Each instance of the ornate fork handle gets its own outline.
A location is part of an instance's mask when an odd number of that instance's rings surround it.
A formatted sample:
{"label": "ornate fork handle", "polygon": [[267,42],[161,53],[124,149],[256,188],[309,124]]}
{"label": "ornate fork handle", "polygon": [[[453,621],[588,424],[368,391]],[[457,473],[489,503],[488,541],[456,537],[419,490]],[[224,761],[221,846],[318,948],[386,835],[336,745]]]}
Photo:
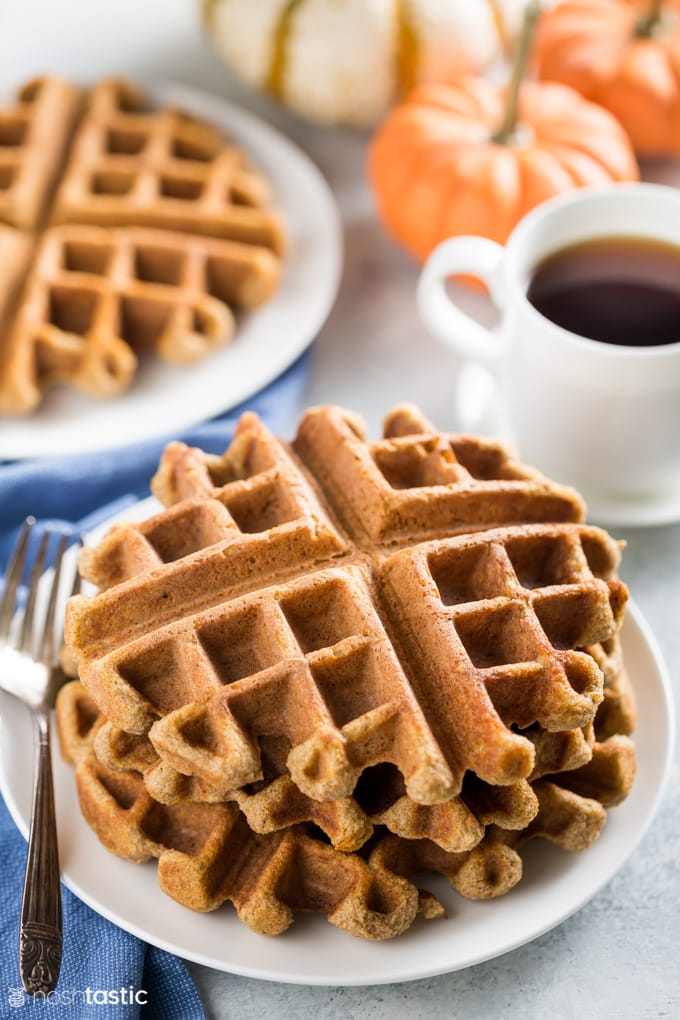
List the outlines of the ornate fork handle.
{"label": "ornate fork handle", "polygon": [[36,715],[39,737],[37,753],[37,779],[33,803],[22,905],[19,950],[21,980],[25,991],[31,994],[47,993],[55,988],[60,970],[62,950],[62,914],[57,835],[49,736],[49,714],[38,709]]}

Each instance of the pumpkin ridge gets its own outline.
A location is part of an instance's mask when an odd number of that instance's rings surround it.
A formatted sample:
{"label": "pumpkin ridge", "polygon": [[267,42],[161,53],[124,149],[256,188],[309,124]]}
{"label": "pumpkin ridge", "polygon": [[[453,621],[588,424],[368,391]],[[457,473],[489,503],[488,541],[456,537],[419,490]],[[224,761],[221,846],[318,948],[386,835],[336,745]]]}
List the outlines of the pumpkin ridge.
{"label": "pumpkin ridge", "polygon": [[537,37],[537,53],[540,78],[559,81],[577,89],[583,96],[598,103],[617,117],[630,137],[634,147],[641,154],[654,157],[680,153],[680,67],[674,53],[680,46],[680,5],[674,0],[665,0],[658,20],[659,12],[651,2],[633,4],[628,0],[566,0],[546,13]]}
{"label": "pumpkin ridge", "polygon": [[[490,139],[491,133],[491,126],[486,120],[461,116],[453,112],[449,114],[434,108],[426,110],[428,117],[424,116],[425,111],[420,113],[418,120],[413,125],[417,133],[414,138],[410,139],[410,145],[424,139],[445,141],[454,144],[459,140],[467,142],[473,139],[480,141]],[[476,126],[477,130],[474,135],[465,133]]]}
{"label": "pumpkin ridge", "polygon": [[[431,187],[432,179],[429,175],[427,183],[423,182],[416,173],[410,187],[410,194],[415,196],[419,189],[425,192],[430,205],[430,216],[423,215],[423,202],[414,201],[411,206],[407,203],[403,203],[401,221],[403,231],[413,240],[419,258],[424,259],[429,251],[438,243],[441,224],[445,221],[449,206],[449,197],[444,187]],[[448,178],[448,168],[443,166],[438,169],[445,172],[441,173],[441,178]],[[398,240],[403,244],[403,236]]]}
{"label": "pumpkin ridge", "polygon": [[[544,62],[551,66],[565,58],[568,66],[580,66],[584,47],[593,42],[594,36],[603,36],[602,28],[603,22],[609,30],[603,37],[597,40],[599,44],[621,53],[632,40],[635,21],[635,12],[628,8],[622,9],[617,0],[588,0],[580,5],[576,0],[572,0],[567,6],[558,6],[546,14],[538,28],[536,49],[540,71]],[[577,57],[577,64],[572,63]]]}
{"label": "pumpkin ridge", "polygon": [[[660,47],[649,39],[640,39],[635,47],[630,49],[621,67],[623,83],[640,88],[640,75],[644,62],[653,67],[658,74],[657,78],[648,81],[647,91],[651,98],[668,112],[668,108],[674,97],[672,88],[663,88],[663,85],[668,86],[670,82],[675,83],[675,77],[672,71],[665,47]],[[660,79],[663,72],[666,77],[666,82],[662,83]]]}
{"label": "pumpkin ridge", "polygon": [[[516,154],[508,147],[490,144],[484,147],[470,146],[469,163],[463,174],[456,182],[455,188],[441,189],[444,200],[440,207],[441,212],[435,223],[436,231],[434,243],[454,234],[480,233],[500,243],[504,242],[516,218],[520,195],[520,171]],[[450,181],[450,173],[446,179]]]}
{"label": "pumpkin ridge", "polygon": [[[629,176],[638,170],[629,159],[627,167],[617,168],[610,157],[612,151],[607,133],[612,131],[611,116],[605,109],[590,101],[584,100],[580,108],[578,120],[574,121],[569,106],[559,121],[559,130],[554,130],[555,110],[551,110],[551,115],[546,123],[545,114],[537,116],[535,110],[531,118],[537,128],[537,141],[542,147],[567,146],[595,160],[610,176],[613,172],[617,180],[622,176],[622,171]],[[573,95],[575,90],[557,83],[544,83],[544,89],[549,88],[554,96],[556,90],[565,90]],[[586,115],[589,119],[587,127],[593,127],[586,144],[580,136],[586,126]],[[625,146],[626,137],[622,127],[618,126],[618,131]],[[598,129],[603,131],[604,141],[600,143],[598,136]]]}
{"label": "pumpkin ridge", "polygon": [[[473,79],[463,76],[450,83],[425,83],[417,86],[397,112],[409,108],[421,111],[424,107],[443,111],[448,114],[467,118],[478,117],[490,123],[489,117],[493,113],[494,117],[502,115],[502,108],[498,100],[498,92],[491,83],[483,79]],[[465,101],[465,106],[454,102],[461,99]]]}
{"label": "pumpkin ridge", "polygon": [[291,37],[293,13],[304,0],[289,0],[282,9],[273,33],[270,62],[265,81],[265,90],[273,97],[279,100],[283,99],[284,86],[287,64],[288,45]]}
{"label": "pumpkin ridge", "polygon": [[[373,180],[384,179],[390,182],[388,186],[376,192],[383,219],[390,232],[401,242],[406,205],[404,198],[413,188],[424,161],[422,152],[423,148],[430,149],[433,142],[421,138],[417,144],[403,145],[403,139],[399,139],[397,143],[384,146],[376,144],[369,159],[369,173]],[[387,176],[382,172],[383,160],[390,164],[391,173]]]}
{"label": "pumpkin ridge", "polygon": [[[591,186],[611,182],[611,174],[605,164],[592,153],[587,152],[583,149],[576,146],[555,144],[547,149],[571,178],[575,187]],[[593,169],[594,173],[586,169],[586,172],[581,172],[577,165],[577,160],[584,167]]]}
{"label": "pumpkin ridge", "polygon": [[[677,90],[680,92],[680,44],[677,53],[672,49],[667,49],[667,57],[670,69],[675,81]],[[672,114],[671,118],[673,123],[672,129],[674,137],[680,137],[680,109],[676,109]]]}
{"label": "pumpkin ridge", "polygon": [[[618,171],[616,171],[611,162],[605,158],[599,151],[587,148],[582,144],[569,138],[568,147],[571,149],[588,158],[598,165],[602,170],[606,172],[608,180],[611,180],[613,173],[616,173],[615,180],[625,179],[620,177]],[[542,147],[547,147],[546,142],[542,142]],[[554,144],[559,146],[559,142]],[[633,178],[624,178],[628,180]]]}
{"label": "pumpkin ridge", "polygon": [[573,176],[556,156],[544,147],[539,145],[521,154],[519,162],[520,172],[520,201],[516,216],[517,220],[521,219],[528,211],[560,190],[571,190],[577,183]]}
{"label": "pumpkin ridge", "polygon": [[201,14],[202,20],[209,26],[212,22],[213,14],[219,0],[200,0]]}
{"label": "pumpkin ridge", "polygon": [[[420,136],[411,145],[399,144],[389,150],[389,159],[393,169],[389,175],[381,175],[379,166],[374,169],[373,179],[389,181],[381,190],[377,188],[383,215],[383,220],[400,242],[404,243],[404,234],[409,237],[413,232],[403,225],[409,220],[408,207],[424,166],[428,172],[428,189],[434,190],[441,185],[442,191],[439,215],[432,215],[432,223],[436,231],[449,204],[445,186],[447,178],[450,174],[450,165],[464,145],[476,145],[468,139],[454,140],[448,142],[446,150],[439,152],[440,144],[439,136],[433,134],[428,137]],[[429,250],[422,240],[419,244],[419,257],[424,258]],[[416,234],[420,237],[423,232],[423,224],[417,223]],[[440,238],[435,238],[434,243]]]}
{"label": "pumpkin ridge", "polygon": [[407,95],[417,84],[420,59],[420,42],[414,20],[410,14],[410,6],[408,0],[394,0],[395,35],[396,41],[396,60],[398,92],[401,96]]}
{"label": "pumpkin ridge", "polygon": [[680,41],[678,41],[674,47],[670,39],[663,47],[664,54],[666,58],[669,69],[675,81],[676,87],[680,92]]}

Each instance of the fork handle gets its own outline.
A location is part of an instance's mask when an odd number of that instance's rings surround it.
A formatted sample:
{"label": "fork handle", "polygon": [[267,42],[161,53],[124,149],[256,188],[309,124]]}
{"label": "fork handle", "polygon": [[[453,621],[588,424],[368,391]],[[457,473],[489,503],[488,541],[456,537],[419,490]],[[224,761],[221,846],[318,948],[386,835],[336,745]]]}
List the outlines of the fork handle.
{"label": "fork handle", "polygon": [[19,947],[19,959],[21,979],[24,990],[30,994],[47,993],[55,988],[60,970],[62,951],[62,913],[58,848],[49,734],[49,714],[43,711],[36,713],[39,739],[37,749],[37,776],[32,811],[21,915]]}

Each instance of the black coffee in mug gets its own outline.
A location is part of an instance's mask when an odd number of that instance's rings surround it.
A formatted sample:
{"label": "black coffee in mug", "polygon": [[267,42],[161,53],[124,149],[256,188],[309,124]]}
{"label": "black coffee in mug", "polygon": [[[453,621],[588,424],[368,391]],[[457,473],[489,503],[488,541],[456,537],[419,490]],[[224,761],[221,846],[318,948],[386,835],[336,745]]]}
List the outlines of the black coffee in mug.
{"label": "black coffee in mug", "polygon": [[528,300],[543,316],[572,333],[604,343],[642,348],[680,342],[680,246],[645,238],[619,236],[594,239],[563,248],[540,262],[533,272],[527,293]]}

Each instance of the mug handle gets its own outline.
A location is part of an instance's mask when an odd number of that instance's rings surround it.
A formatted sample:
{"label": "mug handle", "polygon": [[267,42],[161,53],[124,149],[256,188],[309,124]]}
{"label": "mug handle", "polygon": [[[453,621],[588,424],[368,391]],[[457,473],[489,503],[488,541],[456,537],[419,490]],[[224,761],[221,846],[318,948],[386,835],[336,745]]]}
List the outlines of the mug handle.
{"label": "mug handle", "polygon": [[504,344],[500,332],[487,329],[458,307],[446,292],[446,280],[453,274],[471,275],[486,284],[493,304],[499,309],[504,309],[502,267],[504,248],[492,240],[476,236],[462,236],[443,241],[429,256],[420,275],[417,290],[417,302],[420,316],[427,329],[432,335],[464,357],[480,363],[497,378]]}

